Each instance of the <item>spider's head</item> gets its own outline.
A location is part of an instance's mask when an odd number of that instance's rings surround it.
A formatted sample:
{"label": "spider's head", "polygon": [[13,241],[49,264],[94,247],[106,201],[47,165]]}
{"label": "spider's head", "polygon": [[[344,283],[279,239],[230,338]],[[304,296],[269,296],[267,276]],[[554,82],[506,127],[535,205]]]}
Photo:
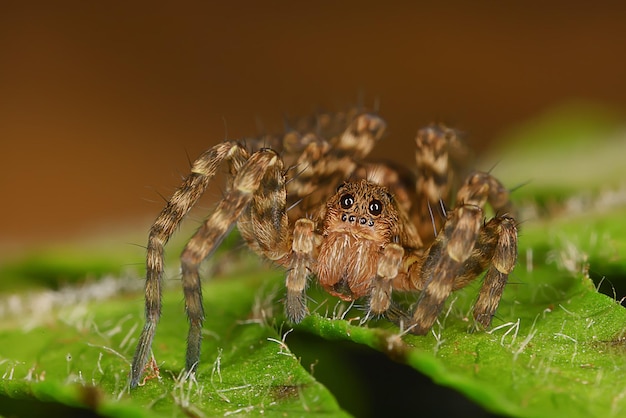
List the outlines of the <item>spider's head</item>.
{"label": "spider's head", "polygon": [[354,182],[347,182],[338,187],[337,192],[328,201],[326,214],[324,220],[324,235],[336,233],[345,233],[353,235],[359,239],[366,239],[384,244],[392,242],[397,233],[399,221],[398,210],[391,194],[387,188],[362,180]]}

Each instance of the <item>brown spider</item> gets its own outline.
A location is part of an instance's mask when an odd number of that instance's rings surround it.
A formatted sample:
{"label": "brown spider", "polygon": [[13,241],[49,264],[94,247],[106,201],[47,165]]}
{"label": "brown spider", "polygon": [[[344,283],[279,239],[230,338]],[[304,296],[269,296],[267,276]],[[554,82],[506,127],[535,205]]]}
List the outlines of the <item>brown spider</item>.
{"label": "brown spider", "polygon": [[[244,240],[252,250],[287,269],[285,309],[288,319],[297,324],[308,314],[305,292],[310,278],[315,277],[327,292],[344,300],[367,299],[368,315],[386,315],[416,334],[426,334],[432,326],[451,292],[465,286],[487,269],[473,312],[477,327],[488,327],[499,303],[507,279],[517,260],[517,224],[508,214],[511,210],[508,191],[490,174],[477,172],[467,176],[458,189],[453,209],[446,211],[444,203],[449,202],[458,174],[469,154],[456,132],[441,125],[433,125],[418,131],[416,156],[417,174],[396,165],[363,161],[385,130],[385,122],[376,115],[354,112],[320,116],[312,123],[305,123],[282,137],[266,137],[249,142],[248,148],[237,142],[227,141],[212,147],[193,163],[191,172],[157,218],[150,231],[147,250],[147,274],[145,290],[145,323],[132,364],[131,387],[137,387],[151,351],[151,346],[161,312],[161,285],[163,273],[163,248],[184,217],[201,196],[221,165],[227,162],[229,174],[224,197],[185,247],[181,256],[184,297],[190,325],[185,366],[192,373],[199,363],[203,310],[199,266],[215,249],[235,224]],[[420,292],[414,312],[405,313],[392,303],[392,291]],[[488,201],[497,215],[485,222],[483,209]]]}

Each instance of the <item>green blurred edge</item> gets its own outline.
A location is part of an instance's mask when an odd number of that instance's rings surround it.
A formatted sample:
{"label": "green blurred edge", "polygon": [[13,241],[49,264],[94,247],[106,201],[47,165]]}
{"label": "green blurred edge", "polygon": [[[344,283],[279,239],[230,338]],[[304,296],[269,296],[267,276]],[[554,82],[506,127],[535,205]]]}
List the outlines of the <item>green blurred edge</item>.
{"label": "green blurred edge", "polygon": [[138,407],[127,401],[119,401],[111,402],[105,400],[97,387],[85,386],[78,384],[64,384],[54,381],[29,382],[24,380],[3,380],[3,393],[8,397],[18,400],[39,401],[42,405],[30,405],[32,409],[41,411],[49,402],[56,403],[72,408],[67,410],[70,414],[82,415],[88,411],[92,411],[100,415],[114,417],[145,418],[154,417],[155,414],[144,408]]}

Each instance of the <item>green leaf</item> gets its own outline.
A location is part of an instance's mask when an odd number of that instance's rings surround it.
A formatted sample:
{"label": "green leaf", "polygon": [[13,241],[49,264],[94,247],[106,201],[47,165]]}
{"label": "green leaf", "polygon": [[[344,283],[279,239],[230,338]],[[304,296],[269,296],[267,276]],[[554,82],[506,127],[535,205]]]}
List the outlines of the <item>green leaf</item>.
{"label": "green leaf", "polygon": [[225,280],[215,280],[205,287],[207,314],[201,367],[194,382],[180,374],[184,364],[186,321],[179,291],[167,291],[164,296],[164,314],[154,342],[154,352],[160,375],[129,394],[127,383],[130,361],[142,319],[142,305],[136,294],[132,298],[122,297],[107,301],[64,306],[53,314],[43,311],[41,317],[23,321],[14,320],[4,323],[0,333],[0,371],[3,375],[0,392],[12,397],[54,401],[73,406],[89,406],[106,416],[146,416],[221,415],[248,413],[270,415],[305,411],[311,414],[345,416],[332,395],[303,369],[281,340],[281,335],[263,320],[261,306],[262,300],[254,300],[262,286],[276,280],[276,273]]}

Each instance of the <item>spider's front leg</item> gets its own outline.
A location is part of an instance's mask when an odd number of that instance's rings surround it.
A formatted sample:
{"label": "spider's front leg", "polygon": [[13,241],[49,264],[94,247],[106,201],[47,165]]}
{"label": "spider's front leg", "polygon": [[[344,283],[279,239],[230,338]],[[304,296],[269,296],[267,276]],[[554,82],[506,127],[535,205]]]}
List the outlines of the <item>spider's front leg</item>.
{"label": "spider's front leg", "polygon": [[181,255],[182,280],[187,314],[190,326],[187,340],[186,369],[191,372],[196,370],[200,358],[201,334],[204,317],[199,269],[200,263],[212,254],[240,217],[250,205],[263,188],[263,181],[272,176],[282,177],[282,162],[274,151],[265,149],[252,154],[248,160],[239,168],[232,182],[232,186],[213,212],[187,244]]}
{"label": "spider's front leg", "polygon": [[206,152],[193,163],[192,171],[183,184],[175,193],[157,218],[150,231],[146,263],[147,273],[145,289],[145,324],[139,339],[131,367],[130,386],[134,388],[138,385],[149,356],[161,310],[161,283],[163,275],[163,253],[165,245],[185,216],[201,196],[222,163],[227,160],[234,177],[227,194],[210,217],[189,242],[181,256],[186,309],[190,323],[187,356],[187,370],[194,371],[199,358],[200,343],[203,314],[200,281],[198,274],[198,264],[216,248],[252,198],[266,172],[276,166],[282,169],[279,157],[272,151],[261,151],[250,156],[237,142],[226,142],[215,146]]}
{"label": "spider's front leg", "polygon": [[416,334],[426,334],[433,325],[450,293],[465,286],[488,268],[478,299],[474,307],[474,318],[481,327],[488,327],[497,308],[509,275],[515,265],[517,257],[517,232],[515,220],[506,214],[497,216],[483,225],[483,207],[488,200],[495,209],[509,207],[508,192],[503,196],[505,190],[496,179],[486,173],[476,173],[470,176],[458,193],[457,206],[449,215],[442,229],[434,242],[428,250],[422,265],[416,263],[416,269],[410,269],[411,274],[418,276],[415,287],[422,291],[412,318],[411,331]]}
{"label": "spider's front leg", "polygon": [[185,216],[203,194],[218,168],[225,161],[230,161],[233,166],[238,166],[248,159],[248,153],[234,142],[224,142],[213,147],[196,160],[192,167],[191,173],[185,180],[183,184],[174,194],[158,216],[150,230],[147,248],[145,294],[145,323],[136,348],[131,369],[130,386],[135,388],[138,384],[150,355],[151,347],[161,313],[161,286],[163,277],[164,263],[163,259],[164,247]]}

